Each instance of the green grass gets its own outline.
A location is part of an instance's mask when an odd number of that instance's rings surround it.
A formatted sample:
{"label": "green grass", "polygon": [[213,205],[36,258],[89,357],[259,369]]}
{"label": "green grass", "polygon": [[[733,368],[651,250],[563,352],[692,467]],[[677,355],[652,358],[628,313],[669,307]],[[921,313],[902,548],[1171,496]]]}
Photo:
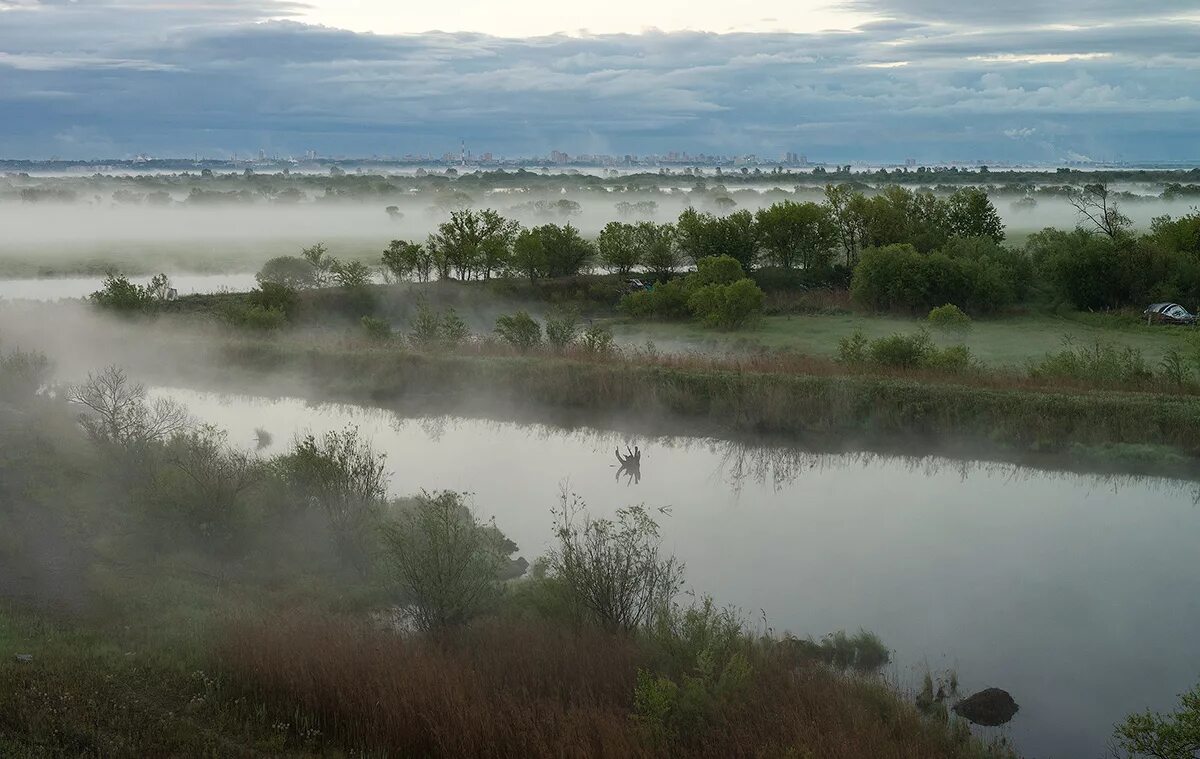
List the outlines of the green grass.
{"label": "green grass", "polygon": [[[963,332],[930,331],[938,346],[965,344],[980,361],[990,366],[1023,368],[1027,363],[1062,348],[1065,337],[1079,343],[1107,342],[1140,349],[1150,365],[1157,365],[1167,351],[1174,349],[1188,355],[1200,353],[1200,329],[1168,326],[1148,326],[1133,316],[1088,314],[1011,316],[976,320],[970,330]],[[859,329],[869,339],[916,331],[925,325],[924,319],[900,316],[847,314],[821,315],[767,316],[754,328],[730,332],[710,330],[691,323],[641,322],[615,322],[614,335],[623,342],[641,344],[651,340],[660,350],[744,350],[756,348],[784,349],[815,356],[836,356],[838,341]]]}

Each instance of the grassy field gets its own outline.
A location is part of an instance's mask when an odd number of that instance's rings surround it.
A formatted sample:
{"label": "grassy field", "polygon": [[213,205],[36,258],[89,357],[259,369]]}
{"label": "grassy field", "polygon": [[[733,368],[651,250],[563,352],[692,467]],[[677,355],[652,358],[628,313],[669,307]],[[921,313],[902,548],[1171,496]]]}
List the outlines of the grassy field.
{"label": "grassy field", "polygon": [[[1150,326],[1131,316],[1113,316],[1080,313],[1064,315],[1021,315],[977,321],[965,332],[930,331],[938,345],[965,344],[979,360],[993,367],[1024,367],[1026,363],[1061,348],[1067,338],[1080,345],[1099,341],[1140,349],[1150,365],[1157,365],[1167,351],[1174,349],[1189,357],[1200,349],[1200,331],[1184,327]],[[766,316],[756,328],[731,332],[721,332],[703,328],[696,323],[614,321],[614,334],[622,343],[640,345],[650,340],[661,350],[737,351],[759,348],[783,349],[814,356],[835,356],[839,340],[858,330],[871,339],[898,333],[913,333],[925,325],[923,319],[889,315],[836,314],[818,315]]]}

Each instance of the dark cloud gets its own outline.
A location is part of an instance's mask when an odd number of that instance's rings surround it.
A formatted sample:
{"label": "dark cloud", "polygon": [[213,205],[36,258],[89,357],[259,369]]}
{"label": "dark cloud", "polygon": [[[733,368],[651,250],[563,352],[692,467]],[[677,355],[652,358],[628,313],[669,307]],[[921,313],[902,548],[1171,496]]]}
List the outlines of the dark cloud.
{"label": "dark cloud", "polygon": [[169,4],[96,0],[3,11],[0,37],[0,156],[224,153],[257,150],[359,154],[440,153],[467,139],[473,148],[501,153],[697,151],[775,155],[789,149],[831,159],[876,158],[1051,160],[1078,154],[1131,158],[1194,157],[1200,121],[1200,101],[1183,83],[1196,80],[1200,23],[1148,20],[1070,30],[1032,26],[1015,29],[924,23],[920,9],[938,4],[901,1],[911,18],[867,24],[854,31],[816,34],[749,34],[661,33],[513,40],[474,34],[371,35],[268,19],[286,14],[294,5],[280,2]]}

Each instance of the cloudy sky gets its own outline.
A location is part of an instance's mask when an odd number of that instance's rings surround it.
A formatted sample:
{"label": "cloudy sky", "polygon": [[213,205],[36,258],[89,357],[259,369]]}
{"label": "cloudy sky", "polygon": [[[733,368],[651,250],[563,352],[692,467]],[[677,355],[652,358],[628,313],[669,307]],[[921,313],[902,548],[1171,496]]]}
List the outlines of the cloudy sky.
{"label": "cloudy sky", "polygon": [[453,4],[408,0],[0,0],[0,157],[123,157],[135,154],[224,156],[248,152],[384,155],[454,151],[463,139],[473,151],[499,154],[700,152],[776,156],[792,150],[825,160],[968,160],[1015,161],[1200,159],[1200,0],[1009,0],[976,4],[965,0],[798,0],[606,0],[590,4],[549,0],[457,0]]}

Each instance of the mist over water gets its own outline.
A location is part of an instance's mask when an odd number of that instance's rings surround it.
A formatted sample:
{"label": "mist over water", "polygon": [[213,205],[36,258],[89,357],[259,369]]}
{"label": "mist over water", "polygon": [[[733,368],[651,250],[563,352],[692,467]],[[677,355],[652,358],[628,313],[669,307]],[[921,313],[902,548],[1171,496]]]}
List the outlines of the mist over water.
{"label": "mist over water", "polygon": [[[233,443],[251,449],[257,427],[272,434],[276,453],[298,433],[330,431],[355,424],[387,457],[392,495],[443,489],[471,492],[479,513],[494,518],[530,561],[547,549],[552,541],[550,511],[563,485],[583,497],[597,516],[634,503],[671,509],[662,522],[666,545],[686,562],[689,587],[741,608],[750,619],[805,636],[861,627],[877,632],[896,654],[892,675],[904,686],[917,687],[926,667],[957,670],[965,692],[995,686],[1011,691],[1022,709],[1007,731],[1024,755],[1034,757],[1100,757],[1113,724],[1133,710],[1169,707],[1200,666],[1193,633],[1200,628],[1200,578],[1192,571],[1200,525],[1196,485],[1157,479],[1136,480],[1046,473],[1011,466],[856,454],[830,455],[711,439],[639,437],[588,429],[570,430],[444,417],[405,418],[371,408],[158,390],[186,404],[201,420],[227,430]],[[619,477],[614,449],[637,444],[643,453],[640,485]]]}

